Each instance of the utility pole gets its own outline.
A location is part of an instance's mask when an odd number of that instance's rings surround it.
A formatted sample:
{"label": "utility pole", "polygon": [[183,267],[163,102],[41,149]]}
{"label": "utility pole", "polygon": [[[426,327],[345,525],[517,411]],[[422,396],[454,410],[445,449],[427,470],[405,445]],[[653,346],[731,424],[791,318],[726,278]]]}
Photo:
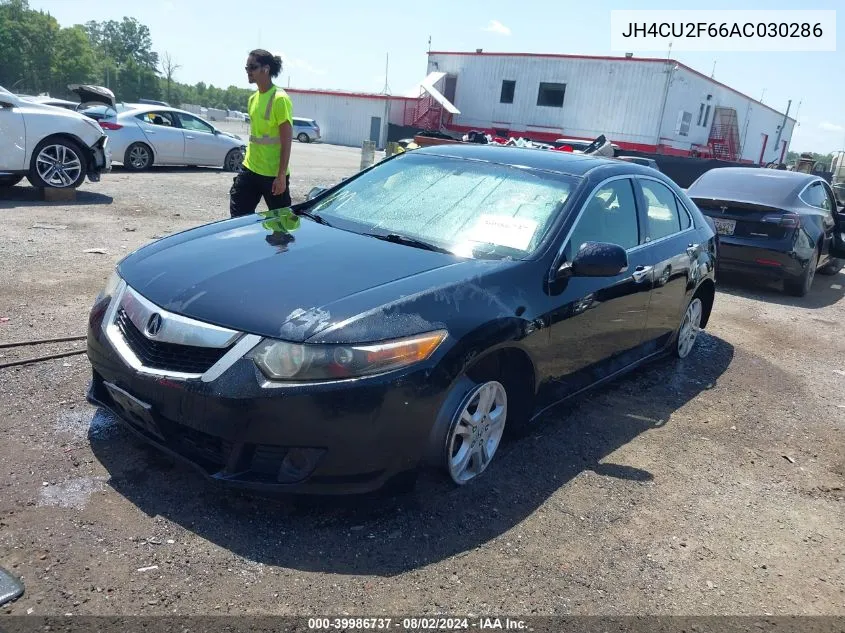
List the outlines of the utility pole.
{"label": "utility pole", "polygon": [[780,151],[780,142],[782,135],[788,116],[791,106],[791,100],[789,100],[787,109],[785,114],[781,125],[778,131],[777,138],[775,144],[775,148],[776,152]]}

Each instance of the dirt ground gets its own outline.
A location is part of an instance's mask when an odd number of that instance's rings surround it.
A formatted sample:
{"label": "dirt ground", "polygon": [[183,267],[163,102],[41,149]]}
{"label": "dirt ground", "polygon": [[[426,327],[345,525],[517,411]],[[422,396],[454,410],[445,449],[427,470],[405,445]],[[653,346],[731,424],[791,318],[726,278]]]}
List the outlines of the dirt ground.
{"label": "dirt ground", "polygon": [[[481,481],[457,490],[433,475],[422,476],[414,493],[394,497],[297,503],[225,492],[134,440],[111,417],[85,403],[84,394],[91,371],[85,355],[0,370],[0,565],[24,580],[26,593],[0,614],[275,614],[279,615],[530,614],[845,614],[845,379],[844,274],[817,277],[811,294],[802,300],[735,282],[720,287],[709,328],[687,360],[660,362],[547,415],[528,437],[506,443]],[[89,306],[116,262],[125,254],[159,236],[225,217],[232,175],[217,170],[169,168],[136,175],[117,168],[97,184],[85,183],[75,203],[40,203],[25,185],[0,193],[0,342],[84,334]],[[358,170],[359,149],[297,144],[294,148],[292,193],[299,200],[315,184],[332,183]],[[80,341],[28,349],[0,349],[0,363],[37,354],[84,348]]]}

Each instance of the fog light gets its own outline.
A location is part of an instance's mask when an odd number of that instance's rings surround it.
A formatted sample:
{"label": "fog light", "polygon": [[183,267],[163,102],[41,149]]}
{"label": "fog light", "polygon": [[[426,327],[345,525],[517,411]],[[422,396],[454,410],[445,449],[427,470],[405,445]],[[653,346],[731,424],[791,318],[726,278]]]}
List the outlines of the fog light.
{"label": "fog light", "polygon": [[317,448],[292,448],[287,453],[278,471],[277,480],[281,483],[293,483],[301,480],[310,475],[316,467],[325,450]]}

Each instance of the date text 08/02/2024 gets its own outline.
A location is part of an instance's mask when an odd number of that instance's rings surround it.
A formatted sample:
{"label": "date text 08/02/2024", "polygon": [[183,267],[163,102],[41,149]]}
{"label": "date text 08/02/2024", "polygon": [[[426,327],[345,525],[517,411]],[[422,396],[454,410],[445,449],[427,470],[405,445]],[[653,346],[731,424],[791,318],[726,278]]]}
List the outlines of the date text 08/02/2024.
{"label": "date text 08/02/2024", "polygon": [[404,618],[360,617],[343,617],[341,618],[308,618],[308,628],[315,631],[341,630],[345,631],[372,630],[388,630],[396,628],[408,631],[441,630],[527,630],[527,625],[523,620],[511,618],[484,617],[471,619],[467,618],[409,617]]}

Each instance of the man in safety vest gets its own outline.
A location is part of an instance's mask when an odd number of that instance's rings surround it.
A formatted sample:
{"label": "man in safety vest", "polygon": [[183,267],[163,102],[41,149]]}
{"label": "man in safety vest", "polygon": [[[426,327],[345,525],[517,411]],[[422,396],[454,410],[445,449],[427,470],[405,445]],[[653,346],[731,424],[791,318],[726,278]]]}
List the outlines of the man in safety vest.
{"label": "man in safety vest", "polygon": [[278,76],[282,68],[282,59],[262,49],[255,49],[248,55],[246,69],[249,82],[257,85],[258,91],[251,95],[248,102],[248,112],[250,119],[250,138],[243,164],[230,189],[230,216],[236,217],[254,213],[262,196],[269,210],[291,206],[289,164],[293,132],[292,103],[285,91],[273,84],[272,79]]}

